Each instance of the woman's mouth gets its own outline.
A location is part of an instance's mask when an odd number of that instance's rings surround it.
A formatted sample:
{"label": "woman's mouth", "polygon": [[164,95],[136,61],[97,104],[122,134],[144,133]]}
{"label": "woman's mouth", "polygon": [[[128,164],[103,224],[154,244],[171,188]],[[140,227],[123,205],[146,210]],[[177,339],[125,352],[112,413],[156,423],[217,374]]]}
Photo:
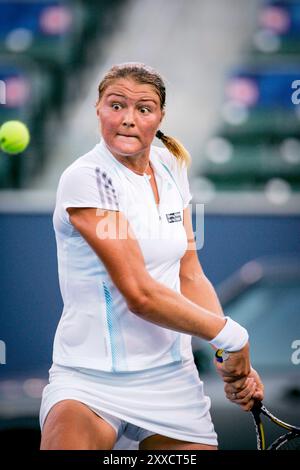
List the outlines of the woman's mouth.
{"label": "woman's mouth", "polygon": [[136,140],[137,136],[133,135],[118,134],[117,135],[117,136],[119,136],[127,138],[135,138]]}

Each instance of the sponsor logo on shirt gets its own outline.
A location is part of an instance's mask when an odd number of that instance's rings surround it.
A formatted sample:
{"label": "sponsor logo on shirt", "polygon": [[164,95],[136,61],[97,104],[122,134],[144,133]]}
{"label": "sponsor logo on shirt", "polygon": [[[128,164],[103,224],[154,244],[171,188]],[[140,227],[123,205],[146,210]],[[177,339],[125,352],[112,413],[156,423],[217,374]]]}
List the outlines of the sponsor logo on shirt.
{"label": "sponsor logo on shirt", "polygon": [[176,212],[167,214],[166,215],[168,223],[172,223],[182,221],[181,214],[180,212]]}

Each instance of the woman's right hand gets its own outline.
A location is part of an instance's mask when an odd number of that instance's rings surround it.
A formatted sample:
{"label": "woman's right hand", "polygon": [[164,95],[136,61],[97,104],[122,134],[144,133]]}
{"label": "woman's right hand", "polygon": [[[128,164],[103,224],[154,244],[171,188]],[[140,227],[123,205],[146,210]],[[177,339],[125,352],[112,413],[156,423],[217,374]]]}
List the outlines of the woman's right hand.
{"label": "woman's right hand", "polygon": [[224,389],[227,398],[234,403],[240,406],[245,411],[250,411],[252,408],[256,400],[262,401],[264,397],[264,386],[261,380],[259,374],[252,367],[250,373],[246,379],[246,380],[240,379],[235,382],[231,383],[225,383]]}

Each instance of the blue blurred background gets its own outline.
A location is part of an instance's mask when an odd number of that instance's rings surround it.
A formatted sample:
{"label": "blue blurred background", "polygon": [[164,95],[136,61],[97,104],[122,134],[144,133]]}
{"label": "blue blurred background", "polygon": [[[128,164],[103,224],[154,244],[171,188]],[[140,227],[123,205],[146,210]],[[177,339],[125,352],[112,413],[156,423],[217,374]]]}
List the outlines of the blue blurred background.
{"label": "blue blurred background", "polygon": [[[0,125],[11,119],[24,121],[31,131],[31,143],[23,154],[10,156],[0,151],[0,253],[1,257],[0,334],[2,357],[0,367],[0,434],[3,439],[18,438],[20,445],[38,449],[39,435],[37,418],[41,394],[51,362],[53,337],[62,309],[57,273],[56,249],[52,221],[56,187],[62,171],[74,160],[93,147],[99,138],[94,105],[97,98],[97,85],[105,72],[112,64],[128,61],[141,61],[154,67],[163,75],[167,88],[167,114],[161,130],[180,139],[191,153],[193,161],[189,174],[193,203],[205,204],[204,247],[197,252],[205,272],[218,291],[224,310],[228,314],[235,312],[236,318],[255,333],[266,320],[274,346],[283,343],[280,367],[268,360],[269,348],[253,343],[254,364],[269,385],[265,399],[283,418],[300,422],[300,354],[293,356],[295,341],[300,341],[300,78],[300,1],[228,0],[68,0],[0,0]],[[201,341],[194,339],[195,360],[212,401],[212,413],[220,439],[220,449],[255,448],[255,436],[248,416],[226,401],[220,380],[214,379],[210,355]]]}

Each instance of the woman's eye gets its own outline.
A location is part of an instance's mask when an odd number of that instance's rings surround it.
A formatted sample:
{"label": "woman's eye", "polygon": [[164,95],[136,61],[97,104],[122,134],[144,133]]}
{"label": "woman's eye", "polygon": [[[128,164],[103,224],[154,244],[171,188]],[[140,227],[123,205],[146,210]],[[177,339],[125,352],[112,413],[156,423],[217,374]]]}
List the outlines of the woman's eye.
{"label": "woman's eye", "polygon": [[147,107],[143,107],[139,109],[141,110],[140,111],[144,114],[149,113],[147,112],[151,112],[151,109]]}
{"label": "woman's eye", "polygon": [[112,108],[116,110],[121,109],[121,105],[118,103],[113,103],[112,106]]}

